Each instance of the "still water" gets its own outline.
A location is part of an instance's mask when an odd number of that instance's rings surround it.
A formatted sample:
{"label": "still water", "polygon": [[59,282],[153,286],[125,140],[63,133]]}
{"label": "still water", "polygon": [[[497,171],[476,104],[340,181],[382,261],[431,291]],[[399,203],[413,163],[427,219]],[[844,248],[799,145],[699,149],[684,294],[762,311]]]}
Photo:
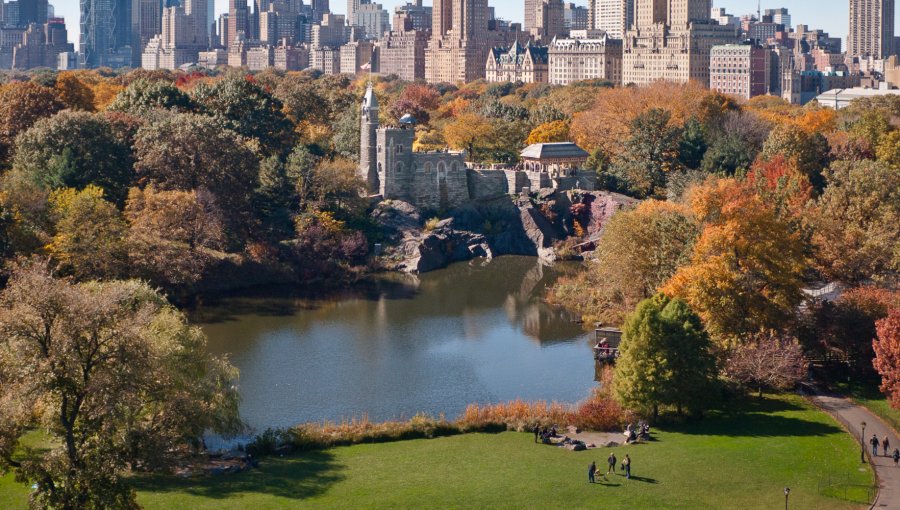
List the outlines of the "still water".
{"label": "still water", "polygon": [[341,294],[315,298],[268,289],[249,296],[219,298],[198,308],[191,317],[208,334],[210,351],[227,355],[240,370],[241,415],[257,432],[269,426],[285,427],[303,422],[347,419],[366,415],[373,420],[408,418],[419,412],[456,418],[469,403],[490,403],[514,399],[576,401],[584,398],[595,383],[590,337],[565,312],[542,303],[541,297],[556,274],[531,257],[504,257],[490,261],[472,261],[421,276],[393,275],[376,277]]}

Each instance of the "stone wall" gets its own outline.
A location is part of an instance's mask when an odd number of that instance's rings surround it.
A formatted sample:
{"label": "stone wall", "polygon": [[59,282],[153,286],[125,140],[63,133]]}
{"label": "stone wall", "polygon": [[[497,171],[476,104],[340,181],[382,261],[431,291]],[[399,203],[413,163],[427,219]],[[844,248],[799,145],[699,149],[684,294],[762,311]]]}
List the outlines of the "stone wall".
{"label": "stone wall", "polygon": [[461,206],[469,201],[469,191],[467,173],[464,157],[461,153],[439,152],[429,152],[427,153],[414,153],[414,167],[413,178],[409,192],[411,196],[413,204],[420,208],[435,210],[445,210]]}
{"label": "stone wall", "polygon": [[531,184],[525,172],[520,170],[504,170],[507,179],[508,193],[511,194],[519,194],[526,187],[530,187]]}
{"label": "stone wall", "polygon": [[473,200],[483,200],[496,198],[510,193],[510,189],[506,171],[502,170],[468,169],[468,189],[469,197]]}

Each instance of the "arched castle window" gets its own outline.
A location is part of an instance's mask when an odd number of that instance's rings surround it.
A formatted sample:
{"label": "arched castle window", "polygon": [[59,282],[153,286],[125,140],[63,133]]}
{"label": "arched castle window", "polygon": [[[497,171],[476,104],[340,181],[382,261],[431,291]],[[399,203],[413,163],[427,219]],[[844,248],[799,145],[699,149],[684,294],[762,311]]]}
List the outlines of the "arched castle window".
{"label": "arched castle window", "polygon": [[398,154],[403,153],[403,145],[397,145],[396,148],[396,153]]}
{"label": "arched castle window", "polygon": [[446,166],[444,162],[442,161],[440,161],[437,166],[437,169],[439,174],[446,173]]}
{"label": "arched castle window", "polygon": [[429,173],[433,172],[433,166],[431,162],[426,162],[424,165],[424,171],[425,173]]}
{"label": "arched castle window", "polygon": [[404,166],[402,162],[398,162],[397,164],[396,162],[395,169],[396,173],[402,173],[404,169]]}
{"label": "arched castle window", "polygon": [[383,168],[382,163],[378,163],[377,170],[378,173],[381,174],[383,173]]}
{"label": "arched castle window", "polygon": [[451,173],[455,173],[458,171],[459,167],[458,168],[458,163],[454,161],[451,165],[450,169]]}

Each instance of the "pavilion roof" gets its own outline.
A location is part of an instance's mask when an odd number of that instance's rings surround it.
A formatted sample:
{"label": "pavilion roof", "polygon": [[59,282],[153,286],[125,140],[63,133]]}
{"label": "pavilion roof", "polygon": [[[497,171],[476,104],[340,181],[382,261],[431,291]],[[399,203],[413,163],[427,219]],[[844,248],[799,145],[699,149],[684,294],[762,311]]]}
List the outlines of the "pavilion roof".
{"label": "pavilion roof", "polygon": [[534,144],[527,147],[521,152],[520,157],[527,159],[541,160],[564,159],[586,159],[590,156],[587,152],[574,143],[570,142],[564,142],[560,143],[548,143]]}

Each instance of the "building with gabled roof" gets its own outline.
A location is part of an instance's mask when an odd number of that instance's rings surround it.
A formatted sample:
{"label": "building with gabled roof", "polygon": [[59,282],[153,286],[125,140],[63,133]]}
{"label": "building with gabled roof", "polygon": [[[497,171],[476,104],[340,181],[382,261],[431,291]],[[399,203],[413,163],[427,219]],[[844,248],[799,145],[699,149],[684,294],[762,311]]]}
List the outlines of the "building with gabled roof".
{"label": "building with gabled roof", "polygon": [[547,83],[549,79],[549,55],[547,47],[533,46],[530,41],[523,46],[516,40],[510,48],[493,48],[489,51],[485,69],[486,81],[491,82]]}

